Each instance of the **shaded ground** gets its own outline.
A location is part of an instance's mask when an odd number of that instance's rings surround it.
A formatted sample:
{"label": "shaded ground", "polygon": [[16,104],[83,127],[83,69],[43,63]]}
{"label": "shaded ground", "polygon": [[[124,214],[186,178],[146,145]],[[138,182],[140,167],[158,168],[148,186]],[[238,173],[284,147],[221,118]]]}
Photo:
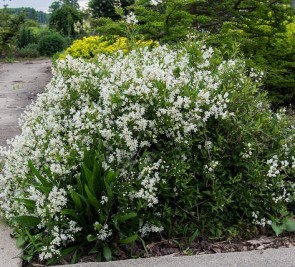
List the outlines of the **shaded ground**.
{"label": "shaded ground", "polygon": [[51,60],[47,59],[48,60],[38,60],[22,62],[8,63],[0,63],[0,146],[6,145],[6,140],[11,138],[20,133],[18,125],[18,120],[21,114],[30,103],[36,98],[37,94],[43,91],[45,86],[50,80],[52,75],[51,72]]}

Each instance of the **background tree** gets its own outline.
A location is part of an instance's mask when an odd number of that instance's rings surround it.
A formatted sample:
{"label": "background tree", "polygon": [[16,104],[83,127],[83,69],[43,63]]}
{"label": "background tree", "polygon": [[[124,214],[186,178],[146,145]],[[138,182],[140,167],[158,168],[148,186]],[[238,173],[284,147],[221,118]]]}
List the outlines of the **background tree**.
{"label": "background tree", "polygon": [[17,34],[19,29],[24,22],[24,14],[14,15],[9,14],[9,13],[6,8],[4,9],[0,9],[0,55],[9,47],[13,39],[16,35]]}
{"label": "background tree", "polygon": [[[119,1],[113,0],[90,0],[88,4],[88,5],[93,17],[108,17],[112,19],[116,19],[120,18],[116,13],[114,7],[114,5]],[[134,0],[122,0],[121,3],[121,7],[124,8],[134,3]]]}
{"label": "background tree", "polygon": [[[195,0],[173,0],[165,1],[158,5],[154,5],[148,0],[138,0],[132,5],[120,9],[122,20],[113,20],[110,18],[99,18],[94,22],[97,26],[97,31],[101,34],[117,34],[129,37],[130,33],[126,28],[132,27],[132,31],[137,34],[137,38],[152,39],[164,42],[175,42],[185,38],[191,29],[193,20],[193,16],[190,12],[190,4]],[[131,11],[135,13],[138,23],[131,25],[126,24],[126,18]]]}
{"label": "background tree", "polygon": [[290,0],[276,0],[272,1],[268,0],[209,0],[205,1],[201,0],[195,0],[191,7],[191,12],[196,15],[194,25],[204,30],[212,32],[218,32],[221,28],[224,22],[234,22],[239,24],[239,26],[246,25],[250,27],[250,25],[255,25],[263,23],[266,23],[279,28],[281,23],[286,20],[291,11],[291,8],[286,6],[290,5]]}
{"label": "background tree", "polygon": [[58,9],[62,6],[62,1],[56,1],[52,2],[52,3],[49,7],[49,13],[52,13]]}
{"label": "background tree", "polygon": [[49,7],[49,12],[52,13],[64,5],[69,5],[78,10],[80,8],[78,2],[78,0],[57,0],[53,2],[52,3]]}
{"label": "background tree", "polygon": [[294,105],[295,101],[295,18],[294,9],[287,5],[291,1],[236,1],[237,6],[233,10],[234,17],[230,17],[228,20],[221,23],[221,19],[215,17],[211,20],[208,19],[209,23],[199,22],[199,27],[203,27],[207,30],[211,28],[215,34],[210,34],[209,38],[213,46],[223,47],[229,50],[233,43],[237,43],[242,53],[247,59],[248,68],[254,67],[263,70],[265,73],[263,89],[267,91],[270,99],[274,108],[285,106]]}
{"label": "background tree", "polygon": [[54,11],[51,15],[49,25],[50,28],[56,30],[61,33],[65,36],[73,36],[77,33],[78,29],[75,29],[75,24],[80,23],[82,23],[82,15],[79,10],[78,10],[71,5],[67,4],[63,4],[63,5]]}

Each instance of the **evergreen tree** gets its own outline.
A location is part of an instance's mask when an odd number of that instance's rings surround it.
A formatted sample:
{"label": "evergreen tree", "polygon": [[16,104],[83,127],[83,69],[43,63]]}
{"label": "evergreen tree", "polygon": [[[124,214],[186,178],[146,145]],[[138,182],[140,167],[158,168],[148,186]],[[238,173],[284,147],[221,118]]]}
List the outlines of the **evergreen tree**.
{"label": "evergreen tree", "polygon": [[[119,17],[115,12],[114,6],[117,2],[118,4],[118,0],[90,0],[88,5],[92,13],[93,17],[108,17],[114,19],[118,19]],[[124,8],[134,3],[134,0],[121,0],[120,3],[122,8]]]}
{"label": "evergreen tree", "polygon": [[63,4],[61,7],[56,10],[52,12],[50,19],[49,26],[52,29],[54,29],[66,36],[72,36],[76,34],[75,25],[75,24],[79,22],[82,23],[82,16],[80,12],[72,6],[67,4]]}

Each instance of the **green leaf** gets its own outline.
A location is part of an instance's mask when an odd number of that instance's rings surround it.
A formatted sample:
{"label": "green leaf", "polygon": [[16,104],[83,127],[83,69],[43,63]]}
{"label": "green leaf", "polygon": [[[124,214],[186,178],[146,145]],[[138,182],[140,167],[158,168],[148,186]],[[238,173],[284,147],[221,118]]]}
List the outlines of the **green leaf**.
{"label": "green leaf", "polygon": [[189,239],[189,244],[191,244],[196,238],[199,234],[199,230],[197,229]]}
{"label": "green leaf", "polygon": [[106,175],[105,182],[109,185],[114,181],[118,174],[118,172],[114,172],[114,171],[110,169],[109,171],[108,169],[107,177]]}
{"label": "green leaf", "polygon": [[25,255],[21,257],[24,261],[30,262],[33,257],[33,255]]}
{"label": "green leaf", "polygon": [[51,185],[40,173],[34,166],[32,161],[30,159],[28,163],[30,169],[35,176],[41,183],[43,185],[46,187],[51,187]]}
{"label": "green leaf", "polygon": [[77,220],[79,220],[79,217],[74,210],[70,209],[63,209],[61,212],[61,214],[66,215],[68,215]]}
{"label": "green leaf", "polygon": [[108,201],[111,205],[111,203],[113,199],[113,193],[112,189],[106,181],[105,180],[105,185],[107,196],[109,201]]}
{"label": "green leaf", "polygon": [[128,244],[133,243],[138,239],[138,235],[136,234],[137,235],[133,235],[127,238],[120,240],[120,243],[124,244]]}
{"label": "green leaf", "polygon": [[93,195],[95,194],[94,185],[94,176],[92,171],[84,164],[82,166],[82,170],[84,177],[85,175],[85,180],[87,183],[88,187],[90,191]]}
{"label": "green leaf", "polygon": [[71,191],[71,197],[74,202],[75,206],[80,210],[83,210],[83,208],[81,200],[79,194],[74,191]]}
{"label": "green leaf", "polygon": [[39,185],[35,185],[35,188],[40,190],[42,192],[46,194],[47,195],[49,195],[50,191],[51,193],[52,188],[53,187],[49,186],[48,187],[41,184]]}
{"label": "green leaf", "polygon": [[280,225],[279,225],[274,222],[271,225],[271,226],[273,230],[277,236],[286,231],[289,232],[294,232],[295,230],[295,221],[293,219],[289,219],[283,223]]}
{"label": "green leaf", "polygon": [[283,231],[282,227],[278,225],[274,222],[271,224],[271,226],[277,237],[278,236],[283,232]]}
{"label": "green leaf", "polygon": [[282,225],[284,226],[284,230],[290,232],[294,232],[295,230],[295,220],[293,219],[289,219]]}
{"label": "green leaf", "polygon": [[30,216],[24,215],[22,216],[17,216],[12,218],[12,221],[17,223],[21,225],[21,226],[28,227],[34,227],[38,225],[41,221],[41,219],[37,217],[33,216]]}
{"label": "green leaf", "polygon": [[87,185],[85,185],[85,191],[87,195],[87,197],[90,203],[95,209],[96,210],[98,210],[100,208],[100,204],[96,197],[91,193]]}
{"label": "green leaf", "polygon": [[137,213],[133,212],[120,216],[117,218],[118,222],[124,222],[132,218],[137,217]]}
{"label": "green leaf", "polygon": [[112,253],[110,248],[108,248],[110,247],[106,245],[104,246],[103,247],[103,256],[105,257],[106,261],[111,261],[112,259]]}
{"label": "green leaf", "polygon": [[81,247],[79,246],[72,246],[61,250],[61,256],[64,257],[74,252],[75,250],[75,252]]}
{"label": "green leaf", "polygon": [[82,182],[81,177],[82,179],[81,175],[81,173],[77,178],[77,190],[79,194],[84,195],[84,184]]}
{"label": "green leaf", "polygon": [[35,209],[36,205],[36,201],[28,199],[18,198],[13,198],[16,200],[23,204],[24,204],[25,207],[29,209]]}
{"label": "green leaf", "polygon": [[91,212],[89,200],[85,197],[79,194],[80,197],[83,202],[86,206],[86,210],[85,212],[87,216],[91,216],[92,214]]}
{"label": "green leaf", "polygon": [[97,240],[97,237],[93,235],[89,234],[87,237],[87,241],[89,242],[93,242],[93,241]]}
{"label": "green leaf", "polygon": [[80,258],[80,254],[82,254],[78,252],[78,248],[77,251],[76,249],[73,255],[71,260],[71,264],[73,264],[77,263],[79,258]]}
{"label": "green leaf", "polygon": [[96,223],[95,222],[94,227],[97,231],[100,231],[102,228],[103,227],[102,224],[98,223]]}
{"label": "green leaf", "polygon": [[26,242],[25,238],[22,236],[21,236],[17,238],[16,243],[16,247],[18,248],[22,248],[23,246]]}

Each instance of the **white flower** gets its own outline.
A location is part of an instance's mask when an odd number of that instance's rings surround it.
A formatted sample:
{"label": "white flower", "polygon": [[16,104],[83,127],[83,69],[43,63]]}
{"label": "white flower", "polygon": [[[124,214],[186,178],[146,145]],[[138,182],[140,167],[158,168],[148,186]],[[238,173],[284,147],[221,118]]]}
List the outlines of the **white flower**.
{"label": "white flower", "polygon": [[150,0],[150,4],[156,6],[162,3],[164,1],[162,0]]}
{"label": "white flower", "polygon": [[97,238],[102,241],[106,240],[106,239],[112,235],[112,230],[108,228],[108,226],[109,225],[105,224],[102,229],[100,229],[97,235]]}
{"label": "white flower", "polygon": [[106,196],[102,196],[101,198],[101,202],[100,202],[102,205],[108,202],[108,197]]}
{"label": "white flower", "polygon": [[142,226],[143,227],[139,229],[139,233],[140,232],[142,237],[147,236],[145,235],[149,235],[147,234],[151,232],[157,233],[161,232],[165,229],[161,226],[157,226],[153,224],[146,222],[148,223],[146,223]]}
{"label": "white flower", "polygon": [[138,19],[137,21],[135,14],[131,11],[130,13],[129,11],[129,14],[125,16],[125,19],[126,23],[132,25],[132,24],[136,24],[138,23]]}

